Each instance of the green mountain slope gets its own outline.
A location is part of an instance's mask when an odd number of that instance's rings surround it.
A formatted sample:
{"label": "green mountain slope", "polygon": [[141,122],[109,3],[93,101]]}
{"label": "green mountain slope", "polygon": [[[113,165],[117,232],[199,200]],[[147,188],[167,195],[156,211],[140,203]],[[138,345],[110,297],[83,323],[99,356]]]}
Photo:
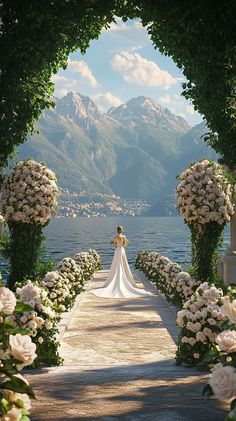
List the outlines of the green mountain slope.
{"label": "green mountain slope", "polygon": [[36,126],[40,133],[29,137],[27,141],[20,147],[17,159],[23,159],[31,157],[39,161],[43,161],[59,175],[59,182],[62,187],[72,191],[86,191],[90,193],[114,193],[124,198],[142,198],[153,203],[173,193],[176,182],[175,175],[192,160],[197,160],[204,156],[214,157],[213,154],[200,138],[205,129],[204,124],[196,126],[191,129],[183,118],[175,115],[151,99],[143,97],[134,98],[121,106],[109,110],[107,114],[102,114],[92,100],[77,93],[69,93],[64,97],[56,100],[55,110],[45,111]]}

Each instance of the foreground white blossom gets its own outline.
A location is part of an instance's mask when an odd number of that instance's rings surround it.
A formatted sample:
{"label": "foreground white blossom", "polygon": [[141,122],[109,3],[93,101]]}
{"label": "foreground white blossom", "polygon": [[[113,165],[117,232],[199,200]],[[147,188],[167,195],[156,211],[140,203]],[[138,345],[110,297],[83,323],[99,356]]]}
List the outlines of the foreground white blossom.
{"label": "foreground white blossom", "polygon": [[[28,395],[24,393],[18,393],[10,390],[2,389],[2,393],[3,393],[5,399],[9,401],[8,402],[17,404],[21,407],[25,407],[27,410],[31,409],[31,403],[30,399]],[[3,384],[4,386],[4,383]]]}
{"label": "foreground white blossom", "polygon": [[218,334],[218,335],[216,338],[216,342],[219,346],[220,349],[229,353],[236,352],[236,331],[226,330],[222,332]]}
{"label": "foreground white blossom", "polygon": [[214,366],[209,383],[213,390],[214,394],[218,400],[223,401],[227,401],[233,399],[236,395],[236,372],[234,368],[230,366],[223,366],[220,362]]}
{"label": "foreground white blossom", "polygon": [[223,315],[227,317],[230,321],[230,322],[235,324],[236,322],[236,300],[231,301],[229,297],[225,297],[223,301],[223,306],[221,307],[221,311]]}
{"label": "foreground white blossom", "polygon": [[21,409],[15,406],[13,406],[8,412],[1,417],[1,421],[20,421],[22,417],[22,413]]}
{"label": "foreground white blossom", "polygon": [[0,287],[0,314],[1,312],[7,315],[9,315],[13,313],[16,305],[16,298],[13,292],[7,288],[5,287]]}
{"label": "foreground white blossom", "polygon": [[36,352],[36,345],[32,342],[31,338],[27,335],[15,334],[17,335],[10,335],[9,339],[10,351],[11,355],[16,359],[22,362],[22,366],[26,366],[32,364],[32,363],[37,356],[35,350]]}

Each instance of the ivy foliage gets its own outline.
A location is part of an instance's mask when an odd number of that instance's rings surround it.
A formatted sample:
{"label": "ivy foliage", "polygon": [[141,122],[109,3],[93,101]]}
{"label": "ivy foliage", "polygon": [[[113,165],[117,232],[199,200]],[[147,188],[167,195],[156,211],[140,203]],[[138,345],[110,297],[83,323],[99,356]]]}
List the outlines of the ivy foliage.
{"label": "ivy foliage", "polygon": [[10,261],[10,272],[7,283],[9,288],[13,291],[16,287],[16,284],[26,279],[36,279],[40,270],[43,271],[43,265],[40,259],[42,255],[43,229],[41,225],[33,223],[29,224],[11,221],[8,222],[9,232],[9,239],[5,245],[4,255]]}
{"label": "ivy foliage", "polygon": [[188,224],[191,232],[192,254],[193,276],[198,280],[202,282],[209,282],[213,283],[219,287],[222,287],[222,281],[219,276],[217,272],[217,267],[219,260],[220,255],[219,250],[222,244],[223,235],[225,224],[221,225],[215,222],[210,222],[204,225],[203,225],[201,230],[199,230],[199,226],[192,224]]}
{"label": "ivy foliage", "polygon": [[42,110],[52,107],[54,86],[50,77],[61,68],[66,68],[69,53],[79,49],[83,55],[89,46],[90,40],[97,39],[103,28],[107,28],[117,15],[124,20],[138,18],[147,28],[155,48],[159,48],[162,53],[171,57],[184,74],[187,80],[183,85],[183,95],[192,100],[194,106],[206,119],[210,132],[206,137],[208,142],[222,157],[223,161],[232,166],[236,164],[236,121],[235,92],[236,70],[236,33],[235,28],[236,2],[232,0],[225,2],[209,0],[181,0],[86,0],[82,1],[70,0],[30,0],[26,1],[4,0],[0,3],[0,112],[1,119],[0,132],[0,166],[6,165],[8,156],[14,152],[14,148],[25,140],[27,133],[33,131],[35,122],[40,116]]}

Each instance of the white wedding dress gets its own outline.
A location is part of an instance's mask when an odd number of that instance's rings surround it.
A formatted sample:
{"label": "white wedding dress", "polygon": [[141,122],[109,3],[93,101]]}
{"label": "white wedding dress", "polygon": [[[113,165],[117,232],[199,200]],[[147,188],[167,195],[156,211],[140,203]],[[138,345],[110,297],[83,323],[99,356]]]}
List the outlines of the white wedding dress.
{"label": "white wedding dress", "polygon": [[124,246],[126,241],[126,237],[122,235],[123,236],[116,236],[114,239],[115,251],[111,267],[106,281],[103,286],[104,287],[92,289],[89,291],[99,297],[108,298],[136,298],[145,296],[152,295],[152,293],[142,289],[138,288],[136,284],[132,274],[128,263]]}

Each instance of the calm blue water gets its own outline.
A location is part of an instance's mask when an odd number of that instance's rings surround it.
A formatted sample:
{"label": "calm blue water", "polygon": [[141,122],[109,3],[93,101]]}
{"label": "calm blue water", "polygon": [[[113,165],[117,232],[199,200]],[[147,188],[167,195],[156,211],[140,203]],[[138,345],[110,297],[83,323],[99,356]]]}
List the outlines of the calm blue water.
{"label": "calm blue water", "polygon": [[[109,268],[113,254],[113,249],[110,243],[116,233],[115,230],[118,225],[122,225],[129,242],[127,249],[127,254],[129,262],[133,268],[136,255],[138,251],[148,249],[156,250],[162,254],[183,265],[190,262],[191,258],[191,247],[188,228],[183,222],[180,217],[112,217],[108,218],[58,218],[51,221],[49,225],[45,230],[46,241],[45,244],[47,258],[52,258],[57,262],[64,257],[72,256],[78,251],[82,251],[91,248],[95,248],[101,256],[104,268]],[[224,249],[229,246],[229,229],[227,229],[225,235]],[[2,259],[0,263],[2,267],[6,267],[6,263]]]}
{"label": "calm blue water", "polygon": [[[113,249],[110,243],[116,233],[116,227],[121,224],[129,241],[127,249],[128,260],[133,267],[137,251],[148,249],[156,250],[162,254],[167,256],[172,260],[182,264],[189,263],[191,259],[191,246],[188,227],[185,225],[180,217],[112,217],[108,218],[95,218],[53,219],[45,231],[47,239],[46,244],[47,257],[52,257],[57,261],[66,256],[72,256],[78,251],[85,250],[89,248],[95,248],[101,256],[105,268],[109,267],[113,254]],[[229,230],[226,230],[224,249],[229,245]]]}

